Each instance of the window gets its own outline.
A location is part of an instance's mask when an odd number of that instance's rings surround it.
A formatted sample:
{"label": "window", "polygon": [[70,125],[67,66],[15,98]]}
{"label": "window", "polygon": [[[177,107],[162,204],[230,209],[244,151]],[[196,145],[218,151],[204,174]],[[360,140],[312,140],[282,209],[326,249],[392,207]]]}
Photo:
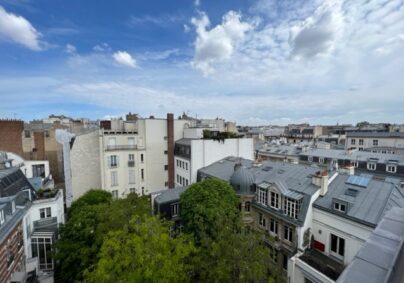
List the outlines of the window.
{"label": "window", "polygon": [[177,158],[176,163],[177,167],[179,167],[179,160]]}
{"label": "window", "polygon": [[128,177],[129,181],[129,184],[134,184],[135,182],[135,170],[129,170],[129,179]]}
{"label": "window", "polygon": [[141,188],[142,192],[142,195],[144,195],[144,187]]}
{"label": "window", "polygon": [[48,130],[45,130],[45,137],[50,137],[49,132]]}
{"label": "window", "polygon": [[167,149],[166,151],[165,149],[164,154],[167,155],[168,153]]}
{"label": "window", "polygon": [[164,136],[164,140],[167,140],[168,139],[167,136]]}
{"label": "window", "polygon": [[31,136],[31,132],[29,130],[25,130],[24,133],[25,138],[30,138]]}
{"label": "window", "polygon": [[275,263],[277,263],[278,254],[278,250],[275,248],[271,246],[269,248],[269,253],[271,260]]}
{"label": "window", "polygon": [[177,173],[176,178],[176,182],[179,183],[179,175]]}
{"label": "window", "polygon": [[397,169],[397,166],[395,165],[387,165],[386,167],[386,171],[392,173],[396,173]]}
{"label": "window", "polygon": [[324,164],[324,158],[320,157],[319,159],[319,163],[322,164]]}
{"label": "window", "polygon": [[258,193],[258,203],[265,205],[269,204],[268,203],[267,189],[265,189],[259,188]]}
{"label": "window", "polygon": [[39,261],[39,269],[42,270],[52,270],[53,268],[52,249],[52,245],[53,239],[51,238],[45,238],[41,237],[37,238],[38,237],[33,237],[31,240],[32,257],[38,257]]}
{"label": "window", "polygon": [[112,171],[111,174],[111,186],[117,186],[118,184],[118,172],[116,171]]}
{"label": "window", "polygon": [[1,225],[5,222],[4,211],[5,210],[0,210],[0,225]]}
{"label": "window", "polygon": [[113,148],[116,146],[116,138],[110,137],[108,141],[108,147]]}
{"label": "window", "polygon": [[290,242],[293,242],[293,229],[291,227],[285,226],[284,227],[284,239]]}
{"label": "window", "polygon": [[344,257],[345,241],[344,239],[337,236],[333,234],[331,234],[331,239],[330,252],[334,255],[341,258],[342,257]]}
{"label": "window", "polygon": [[136,189],[134,188],[130,188],[129,191],[130,189],[130,193],[136,193]]}
{"label": "window", "polygon": [[111,193],[112,193],[112,197],[115,199],[119,198],[118,197],[118,190],[112,190]]}
{"label": "window", "polygon": [[134,148],[135,142],[135,141],[134,137],[128,137],[128,144],[130,148]]}
{"label": "window", "polygon": [[263,227],[261,228],[266,228],[266,218],[262,215],[264,214],[259,213],[259,226]]}
{"label": "window", "polygon": [[370,170],[376,170],[376,163],[372,162],[368,162],[367,165],[367,169]]}
{"label": "window", "polygon": [[142,164],[144,161],[144,154],[141,154],[140,157]]}
{"label": "window", "polygon": [[272,232],[272,233],[277,235],[278,233],[278,223],[275,219],[271,219],[270,222],[270,232]]}
{"label": "window", "polygon": [[359,139],[359,145],[363,145],[364,143],[363,139]]}
{"label": "window", "polygon": [[184,180],[186,181],[186,184],[184,185],[188,186],[189,184],[189,183],[188,179]]}
{"label": "window", "polygon": [[40,211],[40,218],[42,219],[51,217],[51,207],[46,207],[48,208],[41,208]]}
{"label": "window", "polygon": [[363,147],[359,147],[359,151],[363,151]]}
{"label": "window", "polygon": [[134,154],[129,154],[128,157],[128,167],[134,167],[135,165]]}
{"label": "window", "polygon": [[337,165],[338,164],[338,160],[337,159],[333,159],[332,161],[332,165]]}
{"label": "window", "polygon": [[335,202],[334,205],[334,209],[341,212],[346,212],[346,205],[338,202]]}
{"label": "window", "polygon": [[282,266],[284,270],[287,270],[288,260],[288,259],[287,255],[283,254],[283,259]]}
{"label": "window", "polygon": [[312,156],[308,156],[308,161],[311,162],[313,161],[313,157]]}
{"label": "window", "polygon": [[109,158],[109,167],[112,168],[118,167],[118,165],[119,157],[115,155],[111,155]]}
{"label": "window", "polygon": [[185,163],[185,169],[188,170],[188,163]]}
{"label": "window", "polygon": [[378,146],[378,140],[373,140],[373,146]]}
{"label": "window", "polygon": [[274,208],[278,209],[279,207],[279,194],[275,192],[272,192],[271,190],[271,200],[270,205],[273,209]]}
{"label": "window", "polygon": [[164,170],[167,171],[168,169],[168,165],[164,165]]}
{"label": "window", "polygon": [[245,210],[246,212],[250,212],[250,208],[251,206],[250,202],[246,201],[248,202],[245,202]]}
{"label": "window", "polygon": [[356,140],[355,139],[351,139],[351,145],[355,145],[356,144]]}
{"label": "window", "polygon": [[171,216],[174,217],[179,215],[179,203],[173,203],[175,204],[171,204]]}
{"label": "window", "polygon": [[300,210],[300,206],[301,202],[299,201],[297,201],[287,197],[285,197],[284,202],[284,210],[286,215],[295,219],[297,219]]}
{"label": "window", "polygon": [[141,169],[141,180],[144,181],[144,169]]}
{"label": "window", "polygon": [[358,166],[358,161],[351,161],[351,166],[355,167],[356,169]]}

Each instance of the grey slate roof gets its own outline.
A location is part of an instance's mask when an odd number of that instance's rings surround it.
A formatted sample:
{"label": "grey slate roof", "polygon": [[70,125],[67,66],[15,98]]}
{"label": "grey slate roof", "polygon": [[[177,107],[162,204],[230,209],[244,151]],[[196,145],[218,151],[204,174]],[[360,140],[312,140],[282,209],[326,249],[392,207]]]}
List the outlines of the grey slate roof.
{"label": "grey slate roof", "polygon": [[[368,185],[365,187],[358,186],[346,183],[350,176],[346,175],[340,174],[330,184],[326,195],[317,199],[313,205],[314,207],[340,216],[371,227],[376,227],[377,224],[387,211],[393,207],[393,206],[404,207],[404,191],[400,190],[396,182],[391,182],[388,180],[379,180],[370,178]],[[346,213],[341,213],[333,209],[333,202],[335,199],[345,201],[349,203],[348,208]],[[353,197],[346,194],[347,189],[353,189],[358,191],[356,197]],[[365,173],[360,176],[366,175]],[[373,175],[367,175],[371,177]]]}
{"label": "grey slate roof", "polygon": [[347,137],[356,137],[373,138],[371,137],[380,138],[404,138],[404,132],[348,132],[347,135]]}
{"label": "grey slate roof", "polygon": [[337,283],[352,283],[356,282],[377,283],[395,283],[404,282],[404,275],[403,271],[404,261],[404,209],[396,208],[392,208],[385,216],[352,261],[337,280]]}
{"label": "grey slate roof", "polygon": [[180,194],[185,191],[188,187],[175,187],[177,188],[165,190],[160,193],[154,200],[156,202],[161,204],[162,203],[166,203],[181,199],[180,198]]}
{"label": "grey slate roof", "polygon": [[284,156],[289,156],[291,155],[298,156],[301,151],[302,151],[302,147],[295,146],[291,145],[270,145],[268,146],[263,148],[258,152],[261,154],[268,154]]}
{"label": "grey slate roof", "polygon": [[[274,184],[288,196],[302,199],[301,209],[297,219],[293,219],[285,215],[284,220],[297,225],[302,225],[305,220],[311,197],[320,188],[312,184],[312,176],[320,169],[316,166],[311,166],[269,161],[264,161],[261,166],[254,166],[253,161],[245,159],[233,157],[227,157],[198,170],[198,175],[201,176],[217,178],[222,180],[229,181],[234,171],[234,167],[237,162],[241,162],[242,165],[251,172],[255,180],[255,185],[259,186],[264,183],[269,184]],[[256,203],[252,204],[259,209],[270,211],[282,217],[281,213],[274,209]]]}
{"label": "grey slate roof", "polygon": [[183,145],[187,145],[189,146],[191,145],[191,141],[193,140],[197,140],[195,139],[187,138],[184,138],[180,139],[174,142],[177,144]]}
{"label": "grey slate roof", "polygon": [[314,156],[335,159],[340,159],[356,161],[369,161],[370,158],[377,158],[379,163],[388,163],[394,160],[398,162],[398,165],[404,165],[404,155],[390,154],[376,153],[365,151],[353,151],[350,153],[344,150],[330,149],[310,149],[306,151],[299,154],[302,156]]}

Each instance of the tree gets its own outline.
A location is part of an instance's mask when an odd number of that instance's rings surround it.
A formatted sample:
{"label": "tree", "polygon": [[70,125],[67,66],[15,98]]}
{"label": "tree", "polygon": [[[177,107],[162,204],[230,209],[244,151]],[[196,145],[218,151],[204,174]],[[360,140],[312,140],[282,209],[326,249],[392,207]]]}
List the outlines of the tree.
{"label": "tree", "polygon": [[265,282],[268,277],[268,271],[270,259],[269,252],[262,240],[262,236],[254,232],[243,229],[237,232],[227,228],[220,230],[215,240],[205,236],[201,241],[198,254],[194,257],[194,265],[195,281],[202,282]]}
{"label": "tree", "polygon": [[238,227],[241,223],[240,213],[238,209],[239,200],[235,193],[233,188],[226,182],[218,179],[208,179],[192,185],[180,196],[180,208],[181,219],[186,232],[194,234],[197,242],[206,235],[214,239],[220,230],[227,226],[234,228]]}
{"label": "tree", "polygon": [[104,241],[107,234],[111,231],[115,231],[121,229],[128,224],[133,215],[138,215],[149,214],[151,210],[150,205],[149,197],[139,197],[135,194],[130,194],[127,198],[123,199],[113,200],[111,194],[107,192],[98,190],[94,190],[87,193],[72,204],[69,214],[68,222],[60,230],[60,238],[56,243],[56,251],[55,255],[56,263],[55,275],[59,282],[68,282],[79,281],[83,279],[83,274],[86,269],[91,270],[97,262],[97,256]]}
{"label": "tree", "polygon": [[87,282],[185,282],[189,281],[189,271],[191,267],[189,261],[191,254],[195,252],[195,247],[193,246],[191,238],[181,235],[173,239],[169,233],[169,227],[170,223],[160,221],[157,217],[151,216],[134,216],[131,220],[129,224],[122,229],[108,233],[108,235],[103,244],[100,253],[99,260],[94,271],[86,273],[85,278]]}

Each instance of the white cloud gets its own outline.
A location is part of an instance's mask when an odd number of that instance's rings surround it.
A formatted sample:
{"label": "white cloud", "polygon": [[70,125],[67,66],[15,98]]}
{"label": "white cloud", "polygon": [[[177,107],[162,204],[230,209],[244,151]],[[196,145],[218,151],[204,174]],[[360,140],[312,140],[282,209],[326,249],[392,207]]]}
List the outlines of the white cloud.
{"label": "white cloud", "polygon": [[120,64],[128,67],[132,67],[132,68],[136,67],[136,61],[128,52],[124,51],[117,51],[112,55],[115,61]]}
{"label": "white cloud", "polygon": [[75,46],[71,44],[66,44],[65,48],[65,52],[72,55],[77,53],[75,52],[77,51]]}
{"label": "white cloud", "polygon": [[0,38],[7,40],[13,41],[33,50],[38,51],[42,49],[40,43],[39,39],[41,35],[31,24],[28,20],[21,16],[16,15],[12,13],[8,13],[4,8],[0,6]]}
{"label": "white cloud", "polygon": [[195,53],[192,65],[196,68],[200,70],[206,75],[214,71],[213,65],[218,62],[221,62],[230,58],[236,48],[238,43],[242,41],[246,32],[252,29],[252,27],[249,23],[241,21],[241,16],[238,12],[230,11],[223,16],[222,23],[218,25],[210,30],[207,30],[210,24],[209,19],[205,13],[201,13],[199,18],[193,18],[192,22],[196,29],[197,37],[195,41]]}
{"label": "white cloud", "polygon": [[194,0],[194,5],[196,6],[200,6],[201,2],[201,0]]}
{"label": "white cloud", "polygon": [[98,44],[93,47],[93,51],[100,52],[109,51],[111,49],[109,45],[106,43],[101,43],[103,44]]}

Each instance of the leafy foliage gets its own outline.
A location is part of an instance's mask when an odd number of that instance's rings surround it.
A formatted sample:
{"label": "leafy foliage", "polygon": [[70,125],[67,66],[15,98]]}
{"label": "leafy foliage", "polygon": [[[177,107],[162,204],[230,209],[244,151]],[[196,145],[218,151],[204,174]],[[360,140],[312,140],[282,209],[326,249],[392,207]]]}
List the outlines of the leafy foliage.
{"label": "leafy foliage", "polygon": [[88,282],[185,282],[189,280],[189,271],[191,267],[189,264],[189,257],[195,250],[191,239],[182,235],[175,238],[170,237],[169,232],[169,224],[165,222],[161,222],[158,218],[151,216],[134,216],[128,225],[118,231],[110,232],[107,237],[102,246],[100,254],[100,258],[94,271],[86,274],[86,278]]}
{"label": "leafy foliage", "polygon": [[192,185],[180,196],[180,212],[182,221],[186,232],[194,234],[197,241],[201,239],[205,236],[211,237],[213,239],[216,237],[220,230],[227,226],[234,228],[238,227],[241,223],[240,213],[237,208],[239,200],[231,186],[227,182],[215,179],[208,179]]}
{"label": "leafy foliage", "polygon": [[55,256],[56,262],[56,276],[59,282],[72,282],[82,280],[84,272],[87,268],[91,270],[97,261],[97,256],[106,236],[108,232],[120,229],[127,225],[133,215],[142,215],[150,212],[149,198],[145,197],[139,197],[134,194],[130,194],[126,199],[112,200],[111,195],[104,191],[98,191],[94,190],[89,192],[72,204],[67,224],[61,227],[60,232],[60,239],[56,244],[56,252]]}

